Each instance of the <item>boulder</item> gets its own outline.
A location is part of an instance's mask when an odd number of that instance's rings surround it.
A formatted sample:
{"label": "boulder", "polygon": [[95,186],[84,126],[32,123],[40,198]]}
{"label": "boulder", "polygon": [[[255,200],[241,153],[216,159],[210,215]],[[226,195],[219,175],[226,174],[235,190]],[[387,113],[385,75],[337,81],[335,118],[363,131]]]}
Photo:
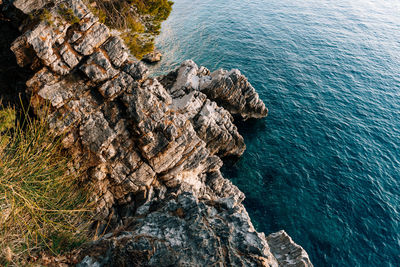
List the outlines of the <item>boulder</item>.
{"label": "boulder", "polygon": [[143,56],[142,61],[146,62],[147,63],[155,63],[161,61],[162,57],[162,53],[159,50],[155,50]]}

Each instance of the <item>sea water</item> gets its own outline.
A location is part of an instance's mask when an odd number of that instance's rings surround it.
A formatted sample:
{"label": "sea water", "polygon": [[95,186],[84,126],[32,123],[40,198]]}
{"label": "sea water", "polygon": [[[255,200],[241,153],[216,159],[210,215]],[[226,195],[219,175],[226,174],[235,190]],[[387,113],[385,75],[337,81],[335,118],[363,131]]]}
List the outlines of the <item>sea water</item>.
{"label": "sea water", "polygon": [[299,244],[305,248],[315,266],[400,266],[400,0],[175,0],[171,16],[163,25],[157,44],[165,54],[162,62],[155,66],[159,73],[171,70],[184,60],[189,58],[211,70],[239,68],[247,77],[269,109],[269,116],[261,120],[251,120],[238,125],[247,145],[247,150],[236,164],[225,164],[223,173],[246,194],[245,205],[257,230],[267,234],[283,229]]}

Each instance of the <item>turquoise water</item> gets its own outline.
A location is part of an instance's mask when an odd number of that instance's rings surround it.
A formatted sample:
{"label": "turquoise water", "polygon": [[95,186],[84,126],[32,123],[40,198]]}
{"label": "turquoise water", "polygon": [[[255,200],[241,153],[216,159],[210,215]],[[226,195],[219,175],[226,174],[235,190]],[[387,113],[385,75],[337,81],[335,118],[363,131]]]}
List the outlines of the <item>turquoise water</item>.
{"label": "turquoise water", "polygon": [[400,266],[400,28],[400,0],[309,0],[305,1],[279,0],[224,0],[175,0],[173,13],[165,23],[158,44],[165,53],[164,60],[156,67],[163,71],[170,70],[183,60],[190,58],[212,70],[222,67],[227,69],[238,68],[247,76],[270,110],[269,116],[263,120],[246,122],[238,125],[247,145],[247,150],[241,159],[232,166],[226,166],[223,171],[247,196],[245,204],[257,229],[268,233],[284,229],[307,250],[315,266]]}

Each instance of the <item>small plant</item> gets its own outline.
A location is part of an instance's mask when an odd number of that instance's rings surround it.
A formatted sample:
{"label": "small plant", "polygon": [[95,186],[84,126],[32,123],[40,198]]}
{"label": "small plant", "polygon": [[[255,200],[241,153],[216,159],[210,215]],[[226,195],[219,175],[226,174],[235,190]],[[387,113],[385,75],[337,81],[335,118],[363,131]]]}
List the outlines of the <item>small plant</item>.
{"label": "small plant", "polygon": [[42,21],[46,21],[50,26],[53,25],[52,15],[50,13],[47,9],[43,9],[40,15],[40,20]]}
{"label": "small plant", "polygon": [[33,13],[29,13],[29,19],[32,21],[36,21],[36,22],[40,21],[44,21],[45,22],[49,25],[53,25],[53,19],[51,13],[46,9],[40,9],[42,10],[38,10],[31,12]]}
{"label": "small plant", "polygon": [[1,134],[6,132],[9,131],[14,128],[16,116],[15,115],[15,111],[12,109],[8,108],[6,109],[1,109],[0,111],[0,153],[1,155],[2,151],[9,141],[9,137],[5,134]]}
{"label": "small plant", "polygon": [[14,110],[10,108],[5,108],[7,109],[1,109],[0,112],[0,133],[4,132],[13,128],[14,128],[15,121],[16,117],[15,110]]}
{"label": "small plant", "polygon": [[103,25],[106,21],[107,16],[106,12],[102,9],[98,8],[96,8],[97,6],[96,2],[91,2],[93,3],[88,3],[88,7],[93,14],[99,18],[99,22],[103,23]]}
{"label": "small plant", "polygon": [[14,265],[23,266],[27,265],[29,256],[36,255],[41,251],[56,255],[75,248],[87,239],[87,231],[90,220],[90,211],[86,191],[78,183],[79,172],[72,170],[70,158],[63,151],[60,139],[50,133],[46,123],[43,119],[33,119],[25,114],[19,121],[14,109],[0,109],[0,228],[0,266]]}
{"label": "small plant", "polygon": [[57,11],[60,16],[65,19],[68,23],[72,24],[79,23],[79,18],[74,15],[73,10],[68,8],[63,4],[61,4],[58,9]]}

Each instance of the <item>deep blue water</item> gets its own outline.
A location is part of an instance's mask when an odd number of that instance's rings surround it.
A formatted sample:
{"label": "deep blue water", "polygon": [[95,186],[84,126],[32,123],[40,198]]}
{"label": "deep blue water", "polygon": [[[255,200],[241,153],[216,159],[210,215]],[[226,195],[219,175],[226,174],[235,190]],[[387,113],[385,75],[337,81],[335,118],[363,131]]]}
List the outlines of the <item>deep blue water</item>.
{"label": "deep blue water", "polygon": [[165,23],[157,43],[166,55],[157,68],[162,71],[170,70],[182,61],[190,58],[212,70],[222,67],[227,69],[238,68],[246,75],[271,111],[265,120],[249,121],[239,126],[247,145],[247,151],[235,165],[225,167],[223,171],[247,196],[245,204],[257,229],[267,234],[284,229],[307,250],[315,266],[400,266],[400,28],[400,0],[224,0],[175,0],[174,11]]}

